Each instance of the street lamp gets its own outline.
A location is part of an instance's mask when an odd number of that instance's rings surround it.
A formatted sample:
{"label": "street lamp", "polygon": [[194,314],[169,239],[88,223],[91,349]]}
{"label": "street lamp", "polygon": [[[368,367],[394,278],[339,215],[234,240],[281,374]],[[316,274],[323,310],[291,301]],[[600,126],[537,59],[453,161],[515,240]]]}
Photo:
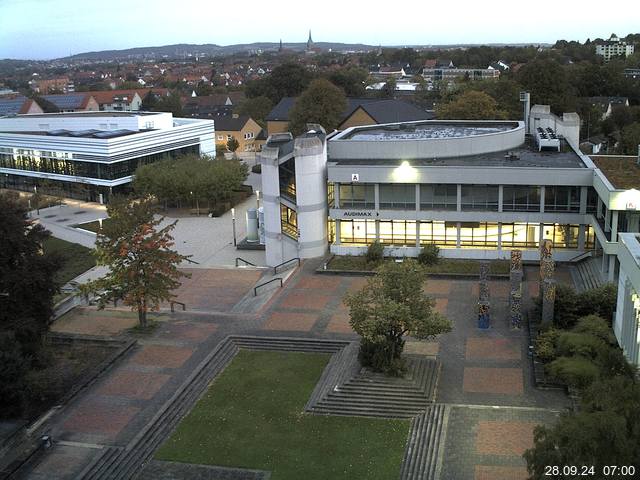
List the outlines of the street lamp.
{"label": "street lamp", "polygon": [[235,208],[231,208],[232,220],[233,240],[233,245],[236,246],[237,246],[236,235],[236,225]]}
{"label": "street lamp", "polygon": [[256,194],[257,210],[259,210],[260,206],[260,191],[258,190],[256,190]]}

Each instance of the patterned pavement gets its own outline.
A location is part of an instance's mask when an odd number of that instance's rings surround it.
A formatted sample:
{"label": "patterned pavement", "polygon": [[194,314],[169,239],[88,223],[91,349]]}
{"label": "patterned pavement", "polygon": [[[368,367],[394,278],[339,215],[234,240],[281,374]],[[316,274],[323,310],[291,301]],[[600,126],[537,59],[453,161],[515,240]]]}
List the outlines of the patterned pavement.
{"label": "patterned pavement", "polygon": [[[309,261],[285,283],[258,315],[214,314],[206,311],[228,312],[259,279],[259,271],[227,269],[199,271],[180,289],[179,299],[201,313],[162,313],[159,327],[151,334],[140,337],[138,346],[62,411],[52,425],[50,432],[57,444],[33,470],[29,479],[74,479],[104,445],[125,446],[175,392],[194,369],[219,342],[231,333],[346,339],[357,338],[349,326],[348,310],[342,301],[343,294],[362,288],[367,278],[314,274],[316,262]],[[443,364],[436,401],[453,405],[446,434],[442,479],[469,480],[526,479],[521,453],[532,445],[532,431],[536,424],[553,422],[558,412],[569,404],[561,393],[537,391],[533,386],[525,331],[510,331],[507,322],[507,281],[490,281],[492,328],[485,332],[476,328],[477,282],[472,280],[431,279],[424,290],[435,299],[437,309],[455,323],[453,331],[432,342],[422,342],[407,338],[406,353],[437,357]],[[81,312],[59,328],[87,332],[107,328],[108,320],[116,318],[118,332],[125,322],[117,312]],[[537,286],[536,276],[528,274],[524,292],[533,292]]]}

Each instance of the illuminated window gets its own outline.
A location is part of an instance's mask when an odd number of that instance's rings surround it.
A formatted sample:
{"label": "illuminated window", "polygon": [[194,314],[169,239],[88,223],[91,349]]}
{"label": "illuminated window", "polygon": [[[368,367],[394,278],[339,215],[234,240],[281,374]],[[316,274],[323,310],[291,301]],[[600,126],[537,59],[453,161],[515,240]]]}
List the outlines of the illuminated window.
{"label": "illuminated window", "polygon": [[340,220],[340,242],[344,244],[372,244],[376,239],[376,231],[375,220]]}
{"label": "illuminated window", "polygon": [[281,229],[282,233],[296,240],[298,236],[297,227],[297,215],[296,211],[290,208],[283,204],[280,204],[281,216]]}
{"label": "illuminated window", "polygon": [[543,228],[543,239],[552,239],[554,248],[569,248],[574,249],[578,248],[578,239],[579,225],[559,224],[545,224]]}
{"label": "illuminated window", "polygon": [[420,222],[420,243],[421,245],[432,243],[441,246],[457,246],[457,222],[432,221],[434,222]]}
{"label": "illuminated window", "polygon": [[506,249],[513,248],[535,248],[539,246],[540,225],[537,223],[503,223],[501,236],[502,248]]}
{"label": "illuminated window", "polygon": [[498,223],[472,222],[462,222],[460,226],[460,243],[461,247],[470,248],[497,248],[498,240]]}
{"label": "illuminated window", "polygon": [[402,221],[379,221],[380,242],[385,244],[401,246],[415,246],[416,242],[416,221]]}

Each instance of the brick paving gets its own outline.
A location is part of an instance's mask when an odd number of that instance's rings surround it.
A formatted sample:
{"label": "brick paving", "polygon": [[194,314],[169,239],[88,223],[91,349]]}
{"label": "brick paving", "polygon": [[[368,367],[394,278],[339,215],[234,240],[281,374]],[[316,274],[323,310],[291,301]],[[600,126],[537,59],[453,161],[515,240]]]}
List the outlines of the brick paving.
{"label": "brick paving", "polygon": [[[349,326],[348,310],[341,300],[344,294],[360,289],[367,281],[366,277],[319,275],[312,273],[319,262],[308,261],[276,294],[259,315],[212,314],[203,312],[228,312],[252,287],[260,275],[257,271],[192,269],[196,274],[178,290],[179,301],[186,301],[190,309],[201,310],[201,314],[181,313],[159,315],[163,321],[153,333],[140,339],[142,343],[113,369],[100,378],[62,413],[51,430],[54,439],[124,446],[150,421],[161,406],[226,335],[237,333],[256,335],[357,339]],[[506,297],[508,281],[490,281],[492,328],[486,331],[476,329],[477,280],[430,278],[425,289],[436,301],[436,309],[452,320],[455,328],[432,343],[407,338],[406,354],[436,356],[442,365],[436,401],[452,405],[447,427],[441,480],[519,480],[527,477],[521,453],[530,443],[532,426],[554,422],[558,411],[569,404],[563,394],[535,390],[531,381],[530,362],[526,355],[527,340],[524,330],[514,331],[508,327]],[[95,449],[55,447],[33,472],[33,478],[76,479],[79,467],[95,454]],[[136,324],[135,315],[119,312],[81,312],[54,327],[109,335]],[[528,273],[524,291],[530,295],[537,289],[537,277]],[[526,294],[525,305],[531,300]]]}
{"label": "brick paving", "polygon": [[121,333],[125,330],[133,327],[138,324],[137,316],[131,312],[109,311],[98,311],[94,308],[76,308],[56,321],[51,327],[51,330],[57,332],[87,335],[110,336],[114,336]]}

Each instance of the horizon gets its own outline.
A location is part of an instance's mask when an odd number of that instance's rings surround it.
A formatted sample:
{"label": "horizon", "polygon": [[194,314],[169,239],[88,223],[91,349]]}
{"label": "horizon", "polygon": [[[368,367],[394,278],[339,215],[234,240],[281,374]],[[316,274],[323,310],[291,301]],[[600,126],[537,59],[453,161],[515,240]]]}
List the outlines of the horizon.
{"label": "horizon", "polygon": [[[453,13],[444,5],[416,5],[411,16],[406,15],[407,9],[395,9],[375,16],[380,10],[377,3],[366,10],[356,5],[329,0],[312,16],[295,15],[300,11],[299,5],[292,2],[278,2],[278,8],[263,9],[258,1],[250,0],[243,5],[243,11],[257,11],[256,17],[236,19],[231,15],[220,17],[213,15],[194,15],[194,11],[207,11],[210,5],[201,0],[189,4],[190,9],[175,10],[169,0],[157,0],[153,10],[142,4],[130,5],[123,0],[115,0],[108,5],[92,5],[80,10],[72,0],[5,0],[0,7],[0,58],[20,60],[51,60],[84,53],[183,44],[214,44],[222,46],[257,43],[304,43],[310,29],[315,42],[355,44],[389,47],[442,45],[539,44],[552,44],[561,39],[584,42],[588,38],[608,38],[614,32],[622,37],[638,29],[630,15],[622,15],[585,29],[593,20],[591,12],[597,11],[600,4],[592,0],[582,3],[578,9],[568,5],[555,5],[553,10],[523,8],[503,0],[488,0],[479,5],[475,2],[465,1]],[[634,1],[622,0],[617,11],[635,8]],[[285,17],[281,12],[289,7],[291,14]],[[459,19],[454,13],[463,11],[465,15]],[[363,21],[354,22],[359,16]]]}

